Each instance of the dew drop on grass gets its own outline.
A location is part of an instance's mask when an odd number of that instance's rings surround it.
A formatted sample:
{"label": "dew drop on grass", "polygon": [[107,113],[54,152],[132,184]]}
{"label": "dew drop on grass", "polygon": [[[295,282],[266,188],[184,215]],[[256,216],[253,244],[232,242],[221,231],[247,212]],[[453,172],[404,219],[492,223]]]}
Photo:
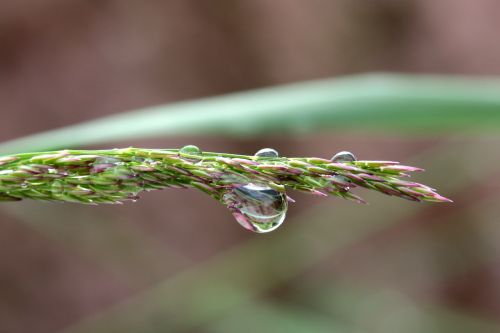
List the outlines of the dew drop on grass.
{"label": "dew drop on grass", "polygon": [[196,146],[192,145],[187,145],[183,147],[179,150],[179,153],[184,154],[189,154],[198,155],[202,153],[200,149]]}
{"label": "dew drop on grass", "polygon": [[[189,160],[193,162],[197,162],[201,161],[202,157],[202,152],[200,148],[196,146],[192,145],[186,145],[179,150],[179,155],[184,156]],[[199,155],[201,156],[196,156]]]}
{"label": "dew drop on grass", "polygon": [[277,229],[285,220],[288,204],[286,194],[277,191],[267,186],[250,183],[246,185],[235,186],[223,195],[223,200],[231,211],[237,222],[246,229],[258,233],[266,233]]}
{"label": "dew drop on grass", "polygon": [[277,157],[279,156],[278,152],[274,149],[270,148],[262,148],[264,149],[260,149],[257,153],[256,151],[255,156],[260,157]]}
{"label": "dew drop on grass", "polygon": [[[331,161],[336,163],[345,162],[352,162],[357,160],[356,156],[352,153],[347,151],[342,151],[332,156]],[[337,179],[338,182],[351,183],[350,179],[346,178],[347,177],[336,175],[338,176],[332,176]],[[350,189],[347,185],[345,188],[344,186],[344,190],[348,191]]]}
{"label": "dew drop on grass", "polygon": [[114,167],[120,164],[121,160],[120,159],[109,156],[99,156],[92,164],[90,170],[91,173],[100,173],[105,171],[110,168]]}
{"label": "dew drop on grass", "polygon": [[332,162],[352,162],[357,160],[356,156],[350,152],[346,151],[341,151],[333,156],[331,159]]}

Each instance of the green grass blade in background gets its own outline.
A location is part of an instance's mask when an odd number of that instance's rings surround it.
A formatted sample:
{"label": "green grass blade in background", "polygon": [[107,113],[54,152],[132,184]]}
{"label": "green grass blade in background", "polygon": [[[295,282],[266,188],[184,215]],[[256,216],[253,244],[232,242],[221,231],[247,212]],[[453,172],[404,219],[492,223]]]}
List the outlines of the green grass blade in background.
{"label": "green grass blade in background", "polygon": [[488,78],[473,78],[450,76],[425,76],[385,74],[372,74],[292,84],[167,105],[153,107],[107,117],[6,142],[0,145],[0,154],[63,148],[72,148],[85,145],[141,138],[186,135],[222,134],[227,135],[253,135],[275,131],[308,132],[326,129],[390,130],[402,133],[427,131],[460,130],[479,131],[500,129],[500,79]]}

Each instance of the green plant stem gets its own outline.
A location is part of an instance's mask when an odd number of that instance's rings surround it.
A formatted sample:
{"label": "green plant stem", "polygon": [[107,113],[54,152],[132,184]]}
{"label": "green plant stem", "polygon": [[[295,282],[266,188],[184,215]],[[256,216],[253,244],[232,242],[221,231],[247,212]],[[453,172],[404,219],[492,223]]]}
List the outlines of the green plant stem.
{"label": "green plant stem", "polygon": [[415,201],[450,201],[435,192],[432,188],[421,184],[400,179],[409,172],[422,170],[418,168],[400,165],[396,162],[384,161],[362,161],[334,163],[329,160],[318,158],[261,157],[231,154],[203,152],[196,150],[124,148],[105,150],[66,150],[46,152],[25,153],[0,157],[0,200],[15,200],[28,199],[73,202],[90,204],[107,203],[116,203],[126,200],[136,200],[140,191],[170,188],[196,188],[208,194],[217,200],[222,201],[224,193],[236,187],[252,183],[263,185],[280,192],[292,189],[323,196],[330,194],[361,203],[365,202],[349,190],[354,187],[361,187]]}

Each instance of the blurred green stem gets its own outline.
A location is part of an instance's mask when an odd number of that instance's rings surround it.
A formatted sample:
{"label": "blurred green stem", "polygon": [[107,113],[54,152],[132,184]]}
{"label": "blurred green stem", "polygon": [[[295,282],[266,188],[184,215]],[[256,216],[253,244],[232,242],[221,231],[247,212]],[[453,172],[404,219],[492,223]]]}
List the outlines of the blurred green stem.
{"label": "blurred green stem", "polygon": [[349,129],[377,131],[389,130],[404,133],[438,132],[464,130],[471,131],[498,130],[500,126],[500,79],[471,77],[426,75],[369,74],[291,84],[220,96],[147,108],[111,116],[7,142],[0,144],[0,154],[28,151],[78,147],[85,145],[134,139],[167,136],[220,134],[238,136],[264,134],[289,131],[295,133],[311,132],[323,129]]}

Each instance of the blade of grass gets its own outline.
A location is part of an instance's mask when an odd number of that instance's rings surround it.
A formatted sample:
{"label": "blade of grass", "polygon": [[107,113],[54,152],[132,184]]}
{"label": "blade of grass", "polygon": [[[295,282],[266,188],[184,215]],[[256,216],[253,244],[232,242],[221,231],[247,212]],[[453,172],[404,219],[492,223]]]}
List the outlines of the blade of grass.
{"label": "blade of grass", "polygon": [[10,141],[0,144],[0,154],[15,153],[27,151],[77,147],[85,145],[153,137],[208,134],[237,136],[290,131],[296,133],[316,131],[320,129],[352,129],[376,131],[392,130],[402,133],[420,133],[424,130],[434,132],[465,130],[471,131],[498,130],[500,126],[500,79],[446,76],[425,76],[385,74],[370,74],[292,84],[203,99],[153,107],[103,118]]}

